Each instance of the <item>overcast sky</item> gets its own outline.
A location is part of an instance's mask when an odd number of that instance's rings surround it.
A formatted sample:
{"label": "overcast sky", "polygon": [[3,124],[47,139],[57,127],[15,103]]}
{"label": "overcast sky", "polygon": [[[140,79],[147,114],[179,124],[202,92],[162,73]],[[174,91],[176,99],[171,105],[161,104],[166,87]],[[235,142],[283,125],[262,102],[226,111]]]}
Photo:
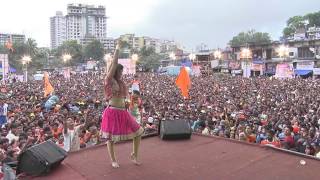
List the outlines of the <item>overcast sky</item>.
{"label": "overcast sky", "polygon": [[142,35],[175,40],[191,49],[202,43],[207,44],[210,48],[225,47],[230,39],[241,31],[245,31],[253,28],[259,31],[269,32],[273,39],[278,39],[283,29],[288,18],[295,15],[303,15],[310,12],[315,12],[320,10],[320,4],[319,0],[1,0],[0,17],[0,32],[13,33],[23,33],[37,41],[40,46],[49,46],[50,42],[50,33],[49,18],[55,15],[55,11],[62,11],[66,14],[67,4],[72,3],[81,3],[99,5],[104,5],[109,18],[107,34],[111,37],[115,37],[125,33],[134,33],[137,35]]}

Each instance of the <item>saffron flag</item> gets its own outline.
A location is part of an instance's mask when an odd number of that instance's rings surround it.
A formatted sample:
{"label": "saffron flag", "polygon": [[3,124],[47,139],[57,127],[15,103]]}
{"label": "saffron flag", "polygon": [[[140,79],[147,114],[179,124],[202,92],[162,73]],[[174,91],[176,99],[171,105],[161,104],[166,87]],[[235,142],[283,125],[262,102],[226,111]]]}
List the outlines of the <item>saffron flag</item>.
{"label": "saffron flag", "polygon": [[47,97],[47,95],[52,93],[54,90],[54,89],[49,80],[49,76],[47,72],[45,72],[44,75],[44,97]]}
{"label": "saffron flag", "polygon": [[191,86],[191,82],[187,69],[184,67],[183,66],[180,70],[180,72],[176,80],[176,85],[180,88],[182,96],[185,98],[188,98],[189,96],[189,90]]}
{"label": "saffron flag", "polygon": [[13,52],[13,45],[11,41],[12,40],[8,40],[5,44],[6,48],[11,51]]}

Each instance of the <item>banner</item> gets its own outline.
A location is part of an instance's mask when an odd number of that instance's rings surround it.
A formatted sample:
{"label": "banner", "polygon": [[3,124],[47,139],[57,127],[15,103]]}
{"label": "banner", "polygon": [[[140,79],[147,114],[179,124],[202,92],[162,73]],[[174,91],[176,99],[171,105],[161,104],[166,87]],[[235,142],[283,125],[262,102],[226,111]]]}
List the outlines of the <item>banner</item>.
{"label": "banner", "polygon": [[124,69],[123,70],[123,74],[135,74],[136,72],[136,65],[134,60],[128,59],[118,59],[118,63],[122,65],[123,65]]}
{"label": "banner", "polygon": [[266,66],[266,73],[268,73],[275,74],[276,70],[276,68],[277,64],[273,63],[267,63]]}
{"label": "banner", "polygon": [[232,70],[236,70],[240,69],[240,65],[241,67],[240,62],[236,61],[232,61],[230,62],[229,63],[229,68]]}
{"label": "banner", "polygon": [[313,68],[313,74],[316,75],[320,75],[320,68]]}
{"label": "banner", "polygon": [[251,70],[256,71],[261,71],[259,72],[263,71],[263,65],[261,64],[252,64],[251,69]]}
{"label": "banner", "polygon": [[9,73],[9,69],[8,56],[7,54],[0,54],[1,67],[2,67],[1,69],[2,73],[2,77],[3,81],[5,80],[8,73]]}
{"label": "banner", "polygon": [[212,60],[211,63],[211,68],[215,68],[219,66],[219,60]]}
{"label": "banner", "polygon": [[241,68],[243,73],[243,77],[249,78],[251,75],[251,69],[252,63],[247,61],[242,61],[241,64]]}
{"label": "banner", "polygon": [[64,77],[66,80],[70,80],[71,74],[71,68],[68,67],[64,69],[63,72]]}
{"label": "banner", "polygon": [[192,66],[192,74],[195,76],[200,76],[201,74],[200,66],[196,65],[198,66]]}
{"label": "banner", "polygon": [[90,69],[88,70],[94,69],[94,68],[96,65],[96,61],[87,61],[87,64],[86,69]]}
{"label": "banner", "polygon": [[312,61],[307,61],[305,62],[297,62],[297,64],[296,69],[299,70],[313,70],[314,68],[314,62]]}
{"label": "banner", "polygon": [[22,82],[24,81],[24,76],[22,75],[17,75],[16,77],[17,81]]}
{"label": "banner", "polygon": [[225,61],[221,61],[220,66],[220,68],[224,69],[228,69],[229,67],[229,61],[223,60]]}
{"label": "banner", "polygon": [[284,63],[282,64],[278,64],[276,68],[276,73],[275,77],[278,78],[293,78],[294,76],[293,66],[292,64]]}
{"label": "banner", "polygon": [[242,72],[242,70],[233,70],[232,69],[231,74],[241,74]]}

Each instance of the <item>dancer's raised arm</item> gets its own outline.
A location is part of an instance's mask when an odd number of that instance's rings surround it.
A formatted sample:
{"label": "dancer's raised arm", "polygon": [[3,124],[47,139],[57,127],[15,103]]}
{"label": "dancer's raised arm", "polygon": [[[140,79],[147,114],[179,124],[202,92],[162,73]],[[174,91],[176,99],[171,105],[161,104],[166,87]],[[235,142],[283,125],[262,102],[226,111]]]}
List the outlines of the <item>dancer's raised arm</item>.
{"label": "dancer's raised arm", "polygon": [[118,62],[119,51],[121,46],[120,41],[117,44],[116,49],[114,53],[113,59],[109,69],[107,73],[107,78],[111,78],[115,75],[116,69]]}

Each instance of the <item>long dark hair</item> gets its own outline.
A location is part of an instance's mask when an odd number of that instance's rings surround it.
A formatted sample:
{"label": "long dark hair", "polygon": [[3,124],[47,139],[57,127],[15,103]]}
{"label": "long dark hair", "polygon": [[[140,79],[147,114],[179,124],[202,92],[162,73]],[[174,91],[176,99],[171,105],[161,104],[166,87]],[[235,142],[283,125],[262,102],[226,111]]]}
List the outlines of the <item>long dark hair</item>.
{"label": "long dark hair", "polygon": [[119,71],[122,70],[123,70],[124,66],[123,68],[123,65],[119,64],[117,64],[116,70],[113,78],[117,80],[118,82],[118,79],[116,78]]}

